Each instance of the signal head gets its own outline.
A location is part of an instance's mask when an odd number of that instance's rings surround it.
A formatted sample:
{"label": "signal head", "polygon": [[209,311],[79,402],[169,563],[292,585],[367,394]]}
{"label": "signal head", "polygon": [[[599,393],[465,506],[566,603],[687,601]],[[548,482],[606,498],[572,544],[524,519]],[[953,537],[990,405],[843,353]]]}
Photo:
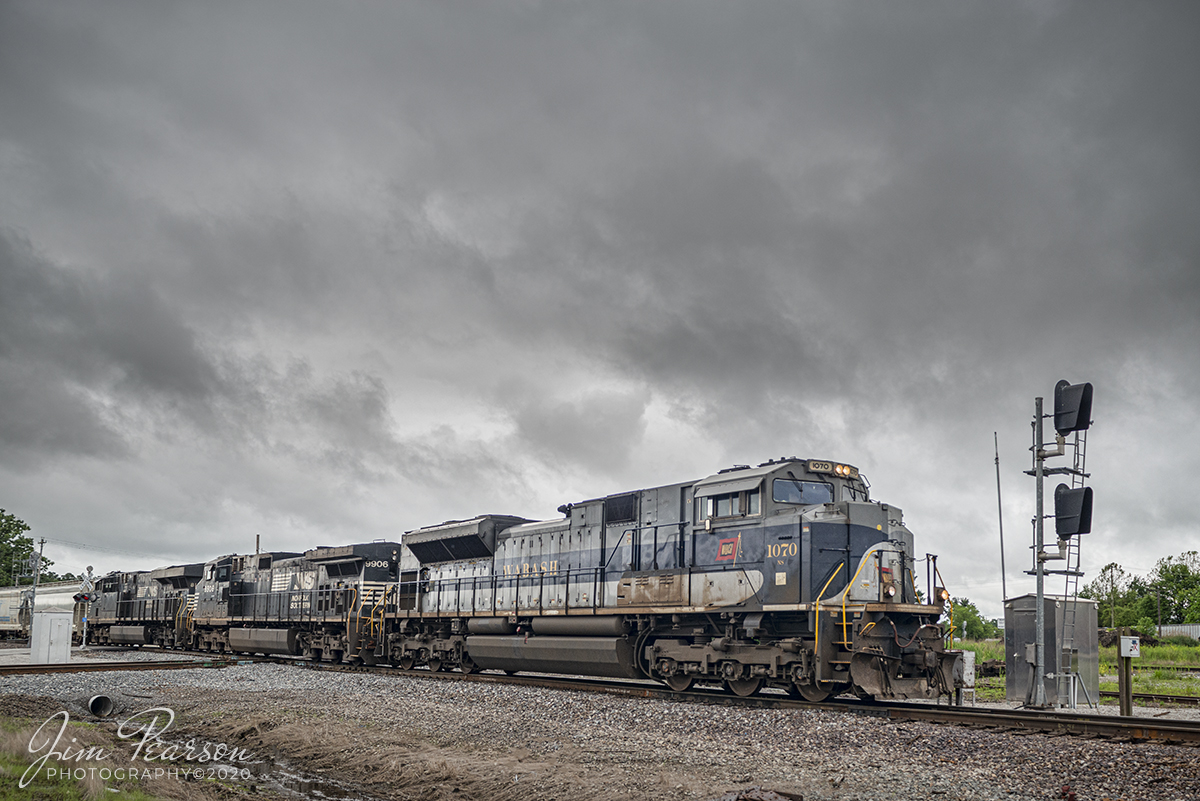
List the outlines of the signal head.
{"label": "signal head", "polygon": [[1091,528],[1093,493],[1091,487],[1071,488],[1065,484],[1059,484],[1054,495],[1056,535],[1061,539],[1076,535],[1090,532]]}
{"label": "signal head", "polygon": [[1054,428],[1060,434],[1086,430],[1090,427],[1093,390],[1092,383],[1072,385],[1065,380],[1060,380],[1055,388],[1054,405]]}

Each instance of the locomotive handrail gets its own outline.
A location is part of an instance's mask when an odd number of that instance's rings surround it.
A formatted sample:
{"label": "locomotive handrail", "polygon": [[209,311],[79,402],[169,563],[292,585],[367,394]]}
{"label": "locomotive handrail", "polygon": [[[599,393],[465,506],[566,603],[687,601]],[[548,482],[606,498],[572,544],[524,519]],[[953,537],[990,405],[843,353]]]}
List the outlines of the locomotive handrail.
{"label": "locomotive handrail", "polygon": [[[357,587],[351,587],[343,591],[348,599],[346,610],[346,618],[347,638],[350,634],[350,616],[358,600],[358,592]],[[352,598],[354,600],[348,600]]]}
{"label": "locomotive handrail", "polygon": [[[652,556],[652,570],[659,570],[658,559],[658,529],[673,526],[677,528],[676,534],[679,538],[677,558],[682,569],[686,553],[686,545],[684,537],[684,529],[687,524],[685,520],[674,523],[665,523],[631,527],[623,530],[622,539],[625,535],[650,529],[653,529]],[[636,567],[640,570],[640,541],[635,545],[631,536],[631,548],[636,548]],[[605,566],[611,561],[611,554]]]}
{"label": "locomotive handrail", "polygon": [[[422,600],[430,596],[436,597],[436,613],[442,613],[443,597],[451,596],[455,598],[453,611],[460,613],[488,611],[498,616],[502,611],[499,607],[499,592],[507,586],[513,590],[511,615],[533,612],[546,613],[545,597],[547,577],[555,584],[562,584],[564,591],[563,610],[578,609],[570,600],[571,584],[576,584],[590,575],[593,580],[592,596],[585,605],[595,610],[599,608],[599,582],[604,570],[597,567],[590,568],[580,567],[505,575],[494,573],[488,576],[471,576],[405,581],[397,581],[394,586],[398,597],[411,593],[415,605],[404,613],[406,617],[415,612],[419,617],[430,613],[424,610]],[[538,600],[527,606],[523,605],[520,598],[521,582],[530,579],[530,589],[536,574],[538,585]],[[491,604],[482,608],[477,597],[482,586],[491,591]],[[462,594],[466,588],[471,591],[470,606],[462,602]],[[396,615],[401,612],[398,605]]]}
{"label": "locomotive handrail", "polygon": [[843,644],[847,643],[847,628],[846,601],[852,587],[863,567],[866,563],[867,557],[874,553],[881,553],[881,547],[876,547],[868,550],[860,559],[859,566],[855,573],[853,578],[847,584],[842,594],[842,614]]}
{"label": "locomotive handrail", "polygon": [[814,605],[815,613],[814,621],[815,639],[815,653],[818,667],[814,676],[814,680],[819,689],[821,679],[819,675],[820,653],[819,645],[820,639],[820,626],[819,619],[821,599],[829,585],[842,569],[844,563],[839,563],[837,568],[827,581],[818,596]]}
{"label": "locomotive handrail", "polygon": [[602,566],[602,568],[607,569],[617,551],[621,546],[625,538],[625,534],[632,530],[631,529],[622,532],[621,536],[618,540],[612,551]]}

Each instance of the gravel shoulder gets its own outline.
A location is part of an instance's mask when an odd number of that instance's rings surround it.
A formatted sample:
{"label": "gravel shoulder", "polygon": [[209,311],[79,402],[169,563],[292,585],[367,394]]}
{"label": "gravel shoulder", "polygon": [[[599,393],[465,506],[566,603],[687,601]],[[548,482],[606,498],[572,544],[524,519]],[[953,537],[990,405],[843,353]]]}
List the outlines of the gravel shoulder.
{"label": "gravel shoulder", "polygon": [[260,663],[231,668],[8,677],[0,685],[0,715],[34,717],[58,704],[75,718],[88,719],[83,704],[98,692],[115,699],[117,720],[152,706],[169,706],[178,716],[168,737],[218,742],[249,750],[266,760],[257,770],[251,795],[335,796],[372,799],[711,799],[752,785],[802,795],[804,799],[1047,799],[1069,784],[1079,799],[1200,799],[1200,754],[1192,748],[1005,733],[920,723],[903,723],[822,711],[752,710],[497,684],[314,671]]}

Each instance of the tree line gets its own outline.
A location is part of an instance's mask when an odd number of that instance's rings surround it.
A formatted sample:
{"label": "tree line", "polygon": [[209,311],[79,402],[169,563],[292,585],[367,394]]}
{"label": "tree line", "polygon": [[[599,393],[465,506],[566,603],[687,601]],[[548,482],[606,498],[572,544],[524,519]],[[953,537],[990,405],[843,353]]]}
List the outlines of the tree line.
{"label": "tree line", "polygon": [[[1131,627],[1144,634],[1156,633],[1159,625],[1182,624],[1200,624],[1200,551],[1187,551],[1176,557],[1170,556],[1160,559],[1148,577],[1131,575],[1115,562],[1107,564],[1093,581],[1085,585],[1079,592],[1079,597],[1097,601],[1098,607],[1097,623],[1101,628]],[[972,640],[992,639],[999,636],[1001,629],[997,621],[985,618],[968,598],[952,598],[949,613],[941,622],[948,623],[952,618],[956,637]]]}
{"label": "tree line", "polygon": [[1116,562],[1109,563],[1101,570],[1096,579],[1086,585],[1080,592],[1080,596],[1098,601],[1098,625],[1111,627],[1130,626],[1144,632],[1151,626],[1171,624],[1200,624],[1200,551],[1185,551],[1179,556],[1160,559],[1148,578],[1129,574]]}
{"label": "tree line", "polygon": [[[36,552],[33,539],[24,535],[32,529],[22,520],[0,508],[0,586],[29,585],[33,583],[32,573],[28,569],[32,555]],[[54,563],[43,557],[40,563],[40,582],[75,580],[79,577],[71,573],[59,574],[50,569]]]}

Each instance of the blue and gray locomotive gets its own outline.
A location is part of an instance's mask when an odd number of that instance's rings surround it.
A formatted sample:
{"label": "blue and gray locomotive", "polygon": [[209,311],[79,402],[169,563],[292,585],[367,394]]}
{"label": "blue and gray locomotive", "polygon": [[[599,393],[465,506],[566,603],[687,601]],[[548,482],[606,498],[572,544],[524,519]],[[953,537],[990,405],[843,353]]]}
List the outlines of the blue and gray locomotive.
{"label": "blue and gray locomotive", "polygon": [[915,588],[913,540],[898,508],[870,500],[868,485],[853,466],[821,460],[782,459],[754,467],[738,466],[699,480],[622,493],[561,506],[563,517],[543,522],[493,514],[408,531],[397,544],[380,542],[291,553],[227,556],[209,563],[125,576],[192,585],[173,595],[163,622],[107,622],[102,637],[237,652],[288,653],[319,659],[471,671],[487,669],[656,679],[681,692],[696,682],[720,682],[740,696],[774,685],[813,702],[844,692],[875,698],[928,698],[953,692],[961,670],[959,654],[945,649],[939,620],[944,596],[924,604]]}

